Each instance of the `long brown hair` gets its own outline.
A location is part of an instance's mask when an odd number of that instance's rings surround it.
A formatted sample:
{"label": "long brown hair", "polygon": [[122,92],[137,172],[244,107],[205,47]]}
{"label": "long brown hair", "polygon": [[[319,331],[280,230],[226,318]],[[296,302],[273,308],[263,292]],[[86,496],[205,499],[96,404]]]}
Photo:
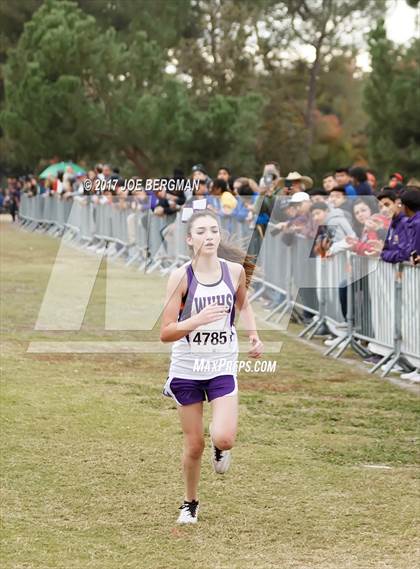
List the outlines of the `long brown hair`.
{"label": "long brown hair", "polygon": [[218,247],[217,253],[218,257],[241,264],[244,268],[246,277],[246,287],[249,288],[253,274],[256,269],[255,255],[247,254],[242,248],[236,244],[238,240],[233,238],[232,236],[228,236],[226,232],[222,232],[218,217],[214,212],[209,209],[205,209],[194,212],[188,220],[186,229],[187,235],[191,235],[191,229],[194,222],[199,218],[208,216],[213,218],[217,222],[221,236],[221,240]]}

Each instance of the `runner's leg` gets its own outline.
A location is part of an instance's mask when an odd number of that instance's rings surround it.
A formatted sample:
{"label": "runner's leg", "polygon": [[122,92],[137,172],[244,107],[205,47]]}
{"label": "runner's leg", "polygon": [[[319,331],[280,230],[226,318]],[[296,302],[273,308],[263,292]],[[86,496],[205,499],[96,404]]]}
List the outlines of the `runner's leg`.
{"label": "runner's leg", "polygon": [[200,473],[201,459],[205,444],[204,440],[203,417],[203,403],[199,402],[193,404],[178,406],[178,411],[184,436],[184,448],[182,460],[183,472],[185,487],[185,498],[187,501],[198,500],[197,496]]}
{"label": "runner's leg", "polygon": [[237,432],[238,422],[238,395],[237,393],[233,395],[226,395],[215,399],[211,401],[212,411],[212,424],[211,429],[212,439],[215,446],[222,451],[231,449],[234,444]]}

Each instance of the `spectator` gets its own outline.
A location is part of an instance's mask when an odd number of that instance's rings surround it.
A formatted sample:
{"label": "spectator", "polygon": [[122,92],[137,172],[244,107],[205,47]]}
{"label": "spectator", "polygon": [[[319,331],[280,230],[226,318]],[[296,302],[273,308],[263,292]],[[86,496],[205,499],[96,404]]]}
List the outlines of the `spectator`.
{"label": "spectator", "polygon": [[303,176],[295,171],[294,172],[290,172],[286,178],[280,178],[280,184],[284,189],[284,195],[292,195],[298,192],[305,192],[310,189],[313,185],[313,180],[307,176]]}
{"label": "spectator", "polygon": [[207,172],[202,164],[194,164],[191,170],[191,175],[192,179],[201,178],[205,179],[209,178]]}
{"label": "spectator", "polygon": [[217,173],[217,178],[225,180],[229,185],[229,180],[232,178],[231,173],[229,169],[225,166],[220,166]]}
{"label": "spectator", "polygon": [[[279,201],[277,198],[281,191],[279,185],[280,172],[279,165],[273,161],[267,161],[264,165],[263,172],[258,189],[259,194],[253,206],[253,211],[255,215],[255,223],[248,247],[248,255],[258,256],[269,221],[274,215],[275,209]],[[256,288],[263,285],[260,283],[256,283]]]}
{"label": "spectator", "polygon": [[397,173],[392,174],[389,179],[388,184],[389,187],[395,190],[400,190],[403,186],[403,177],[400,173],[396,172]]}
{"label": "spectator", "polygon": [[45,189],[45,193],[48,195],[52,195],[54,191],[54,180],[50,175],[44,182]]}
{"label": "spectator", "polygon": [[234,180],[233,189],[233,194],[236,196],[240,195],[241,196],[252,196],[255,198],[254,201],[255,202],[258,196],[258,186],[256,182],[251,178],[243,177],[239,177]]}
{"label": "spectator", "polygon": [[346,190],[344,186],[338,186],[331,191],[329,196],[328,203],[334,208],[338,208],[343,211],[344,215],[351,224],[352,218],[352,205],[346,194]]}
{"label": "spectator", "polygon": [[325,256],[328,251],[328,256],[336,254],[341,251],[348,249],[345,239],[348,236],[356,236],[349,222],[342,211],[337,208],[331,209],[326,203],[313,203],[310,209],[313,220],[319,230],[316,238],[316,242],[313,251],[321,256]]}
{"label": "spectator", "polygon": [[338,185],[337,181],[333,173],[329,172],[329,173],[324,174],[322,182],[324,190],[328,193]]}
{"label": "spectator", "polygon": [[[309,195],[305,192],[298,192],[293,195],[287,205],[288,206],[287,210],[290,217],[288,221],[279,223],[274,226],[278,229],[283,230],[284,234],[293,233],[308,238],[314,238],[316,233],[317,228],[312,219],[310,212],[312,203]],[[291,244],[291,240],[285,237],[286,244]]]}
{"label": "spectator", "polygon": [[106,180],[110,179],[113,173],[111,166],[108,164],[104,164],[102,169],[102,173],[105,180]]}
{"label": "spectator", "polygon": [[213,182],[208,202],[211,207],[218,213],[224,215],[232,215],[233,210],[236,208],[238,202],[237,200],[228,189],[228,185],[226,181],[222,178],[218,178]]}
{"label": "spectator", "polygon": [[361,238],[366,220],[374,214],[379,212],[379,210],[376,198],[372,196],[373,197],[356,198],[358,199],[350,201],[352,208],[352,226],[357,236]]}
{"label": "spectator", "polygon": [[190,192],[186,192],[186,198],[188,202],[198,194],[202,196],[209,194],[211,185],[211,179],[208,175],[207,172],[202,164],[195,164],[191,170],[191,178],[194,182],[197,179],[200,187],[197,191],[195,189]]}
{"label": "spectator", "polygon": [[[274,161],[269,161],[264,163],[263,174],[259,184],[260,187],[270,187],[276,181],[274,191],[277,187],[278,181],[280,177],[280,168],[278,163]],[[269,176],[272,178],[268,179],[268,177]]]}
{"label": "spectator", "polygon": [[95,176],[96,178],[101,180],[105,179],[104,176],[103,171],[103,167],[102,163],[97,163],[99,164],[96,164],[94,169],[95,171]]}
{"label": "spectator", "polygon": [[250,178],[243,177],[235,179],[233,186],[233,194],[238,200],[238,205],[236,209],[233,213],[237,218],[249,222],[253,221],[254,216],[254,206],[258,197],[258,187],[255,181]]}
{"label": "spectator", "polygon": [[353,197],[357,195],[357,193],[354,187],[351,182],[351,179],[348,168],[340,167],[335,170],[335,178],[338,185],[344,186],[346,191],[346,196]]}
{"label": "spectator", "polygon": [[376,242],[372,241],[371,244],[380,255],[383,261],[391,263],[398,263],[409,259],[409,245],[407,229],[407,218],[401,209],[400,201],[393,190],[384,190],[376,197],[379,201],[381,214],[387,216],[391,221],[384,243],[378,239]]}
{"label": "spectator", "polygon": [[[361,237],[360,238],[349,236],[346,237],[346,241],[355,253],[362,256],[376,255],[379,254],[373,244],[379,241],[382,243],[390,224],[390,219],[384,215],[378,214],[373,214],[366,219],[364,225]],[[360,223],[361,216],[357,212],[359,208],[356,205],[355,210],[355,215]]]}
{"label": "spectator", "polygon": [[420,264],[420,191],[416,188],[409,187],[401,196],[402,208],[408,218],[407,222],[408,244],[410,260],[413,264]]}
{"label": "spectator", "polygon": [[57,172],[57,176],[54,182],[53,189],[53,190],[57,195],[61,195],[64,191],[64,187],[63,180],[64,172],[60,170],[60,171]]}
{"label": "spectator", "polygon": [[311,199],[312,203],[318,203],[320,202],[327,203],[328,198],[329,194],[325,189],[321,188],[315,188],[308,190],[308,193]]}
{"label": "spectator", "polygon": [[228,184],[228,188],[232,193],[233,191],[234,178],[233,178],[230,169],[225,166],[221,166],[219,169],[217,174],[217,178],[221,178],[225,180]]}
{"label": "spectator", "polygon": [[411,188],[412,189],[416,189],[420,190],[420,180],[415,178],[416,177],[411,177],[408,181],[406,185],[406,186]]}
{"label": "spectator", "polygon": [[6,200],[5,198],[5,206],[7,205],[9,212],[12,217],[12,222],[15,222],[17,213],[18,213],[20,202],[21,193],[20,190],[20,186],[17,180],[14,177],[8,187],[8,195]]}
{"label": "spectator", "polygon": [[367,180],[373,192],[376,192],[377,188],[377,180],[376,175],[374,171],[370,169],[366,170]]}
{"label": "spectator", "polygon": [[367,180],[367,176],[366,172],[363,168],[359,167],[353,167],[349,172],[353,186],[356,191],[357,195],[372,195],[372,189]]}
{"label": "spectator", "polygon": [[159,201],[155,207],[153,213],[159,216],[172,216],[180,211],[181,207],[185,202],[185,196],[183,192],[178,190],[167,190],[165,186],[165,188],[160,188],[156,195]]}
{"label": "spectator", "polygon": [[259,194],[254,206],[254,210],[257,215],[256,220],[255,230],[250,243],[252,254],[256,254],[259,249],[276,201],[276,197],[280,191],[279,183],[280,175],[280,171],[277,163],[273,161],[265,162],[263,171],[263,175],[260,180],[260,184],[258,188]]}

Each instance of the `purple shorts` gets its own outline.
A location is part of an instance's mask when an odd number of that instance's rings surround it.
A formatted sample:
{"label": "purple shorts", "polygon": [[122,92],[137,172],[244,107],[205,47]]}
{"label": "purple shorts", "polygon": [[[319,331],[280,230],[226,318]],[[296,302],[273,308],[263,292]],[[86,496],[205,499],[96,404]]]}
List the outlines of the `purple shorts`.
{"label": "purple shorts", "polygon": [[207,380],[199,380],[176,378],[168,379],[163,390],[163,394],[174,399],[178,405],[187,405],[208,400],[209,402],[217,398],[227,395],[233,395],[237,393],[237,379],[232,375],[221,375]]}

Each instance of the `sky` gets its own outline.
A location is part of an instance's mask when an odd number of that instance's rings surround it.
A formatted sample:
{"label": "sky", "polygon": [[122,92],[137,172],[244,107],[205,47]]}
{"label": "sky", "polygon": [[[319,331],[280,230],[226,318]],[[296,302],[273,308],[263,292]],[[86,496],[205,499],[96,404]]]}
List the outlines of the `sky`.
{"label": "sky", "polygon": [[[388,38],[397,43],[403,43],[411,38],[415,36],[416,14],[420,9],[416,10],[408,6],[405,0],[398,0],[395,3],[395,7],[391,8],[388,13],[386,19],[386,26]],[[417,34],[420,32],[417,29]]]}
{"label": "sky", "polygon": [[[388,12],[385,21],[388,38],[398,44],[405,43],[416,35],[420,35],[420,30],[416,26],[416,20],[420,25],[420,8],[414,9],[408,6],[405,0],[395,0]],[[370,62],[368,52],[362,51],[357,58],[357,62],[360,68],[364,71],[370,71]]]}

